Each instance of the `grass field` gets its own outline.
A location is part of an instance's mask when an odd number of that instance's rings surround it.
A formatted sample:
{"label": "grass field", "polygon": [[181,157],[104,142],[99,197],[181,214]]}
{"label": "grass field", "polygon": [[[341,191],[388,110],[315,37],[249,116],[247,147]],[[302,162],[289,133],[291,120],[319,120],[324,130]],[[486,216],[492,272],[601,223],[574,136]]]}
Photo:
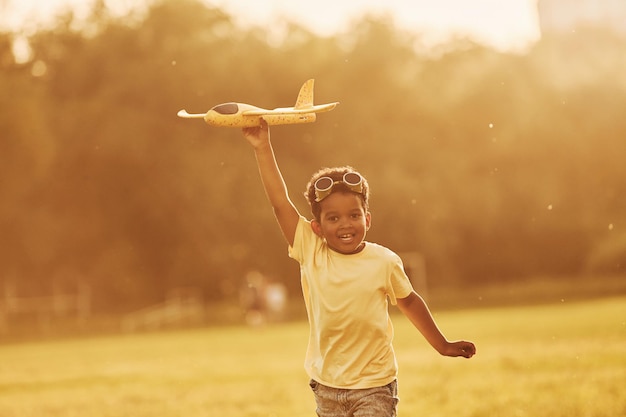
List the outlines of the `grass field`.
{"label": "grass field", "polygon": [[[302,365],[307,336],[307,323],[299,322],[254,329],[242,327],[220,327],[161,333],[101,337],[0,345],[0,416],[5,417],[153,417],[189,417],[212,416],[235,417],[294,417],[315,415],[313,401]],[[472,360],[439,357],[401,315],[394,315],[396,334],[395,344],[400,368],[400,416],[459,417],[626,417],[626,297],[571,303],[526,307],[497,308],[435,313],[438,322],[449,338],[467,338],[477,343],[478,353]]]}

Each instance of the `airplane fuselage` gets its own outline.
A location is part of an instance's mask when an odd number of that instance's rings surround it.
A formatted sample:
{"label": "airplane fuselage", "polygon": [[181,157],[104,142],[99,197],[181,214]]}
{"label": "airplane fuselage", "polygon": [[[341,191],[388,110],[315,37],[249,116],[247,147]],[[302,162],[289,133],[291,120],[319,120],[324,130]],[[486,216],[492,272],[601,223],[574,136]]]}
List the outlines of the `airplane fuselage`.
{"label": "airplane fuselage", "polygon": [[203,116],[206,123],[212,126],[235,127],[248,127],[259,126],[262,117],[269,125],[297,124],[300,123],[310,123],[316,121],[316,116],[315,112],[299,113],[287,112],[281,113],[276,110],[269,110],[243,103],[226,103],[215,106],[211,109]]}
{"label": "airplane fuselage", "polygon": [[313,105],[313,90],[314,80],[310,79],[303,84],[300,90],[294,107],[277,108],[270,110],[243,103],[230,102],[217,105],[204,114],[190,114],[184,109],[178,112],[178,117],[189,118],[203,118],[207,124],[212,126],[231,127],[250,127],[259,126],[262,118],[269,125],[279,125],[309,123],[316,121],[316,113],[330,111],[335,108],[338,102],[317,105]]}

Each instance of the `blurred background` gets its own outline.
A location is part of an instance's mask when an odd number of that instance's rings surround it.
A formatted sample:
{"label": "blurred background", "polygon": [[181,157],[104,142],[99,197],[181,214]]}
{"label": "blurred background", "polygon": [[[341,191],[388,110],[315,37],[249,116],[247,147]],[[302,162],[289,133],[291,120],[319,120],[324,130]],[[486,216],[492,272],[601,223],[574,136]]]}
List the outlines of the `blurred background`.
{"label": "blurred background", "polygon": [[[626,3],[606,0],[542,0],[528,2],[536,27],[523,42],[458,32],[444,38],[383,11],[355,14],[341,30],[319,33],[303,22],[283,16],[268,22],[245,21],[230,5],[193,0],[128,1],[121,10],[99,0],[81,8],[60,8],[44,21],[11,20],[19,0],[1,0],[0,5],[0,185],[0,337],[199,324],[264,320],[254,313],[257,287],[271,294],[283,314],[267,314],[277,320],[303,318],[298,265],[290,258],[261,186],[252,152],[238,129],[220,129],[175,117],[179,109],[202,113],[219,102],[240,101],[267,108],[292,106],[302,82],[314,77],[316,103],[341,102],[333,112],[319,115],[316,124],[276,127],[271,131],[276,152],[292,198],[302,213],[310,213],[302,193],[311,174],[322,166],[351,164],[367,177],[372,188],[372,228],[367,237],[403,255],[414,283],[437,309],[539,302],[626,292]],[[332,16],[333,9],[321,9],[321,15]]]}

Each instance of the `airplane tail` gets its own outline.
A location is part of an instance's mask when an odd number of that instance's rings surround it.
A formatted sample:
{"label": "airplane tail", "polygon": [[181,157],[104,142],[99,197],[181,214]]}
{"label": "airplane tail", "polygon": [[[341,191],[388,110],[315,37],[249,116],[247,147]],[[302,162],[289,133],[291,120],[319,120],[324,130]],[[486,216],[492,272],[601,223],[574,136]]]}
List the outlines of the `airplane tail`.
{"label": "airplane tail", "polygon": [[308,79],[302,86],[300,90],[295,104],[294,109],[305,109],[313,107],[314,91],[314,79]]}

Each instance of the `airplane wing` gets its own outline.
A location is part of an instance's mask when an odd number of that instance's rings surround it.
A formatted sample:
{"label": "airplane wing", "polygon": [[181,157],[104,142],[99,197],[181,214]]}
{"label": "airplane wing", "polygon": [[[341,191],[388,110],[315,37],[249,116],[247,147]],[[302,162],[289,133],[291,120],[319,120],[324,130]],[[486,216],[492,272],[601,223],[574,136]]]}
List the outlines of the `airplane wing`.
{"label": "airplane wing", "polygon": [[307,108],[297,109],[292,107],[288,108],[278,108],[271,110],[265,110],[261,109],[257,110],[248,110],[241,113],[244,116],[253,116],[274,115],[278,115],[301,114],[323,112],[329,111],[335,108],[338,102],[316,105]]}

